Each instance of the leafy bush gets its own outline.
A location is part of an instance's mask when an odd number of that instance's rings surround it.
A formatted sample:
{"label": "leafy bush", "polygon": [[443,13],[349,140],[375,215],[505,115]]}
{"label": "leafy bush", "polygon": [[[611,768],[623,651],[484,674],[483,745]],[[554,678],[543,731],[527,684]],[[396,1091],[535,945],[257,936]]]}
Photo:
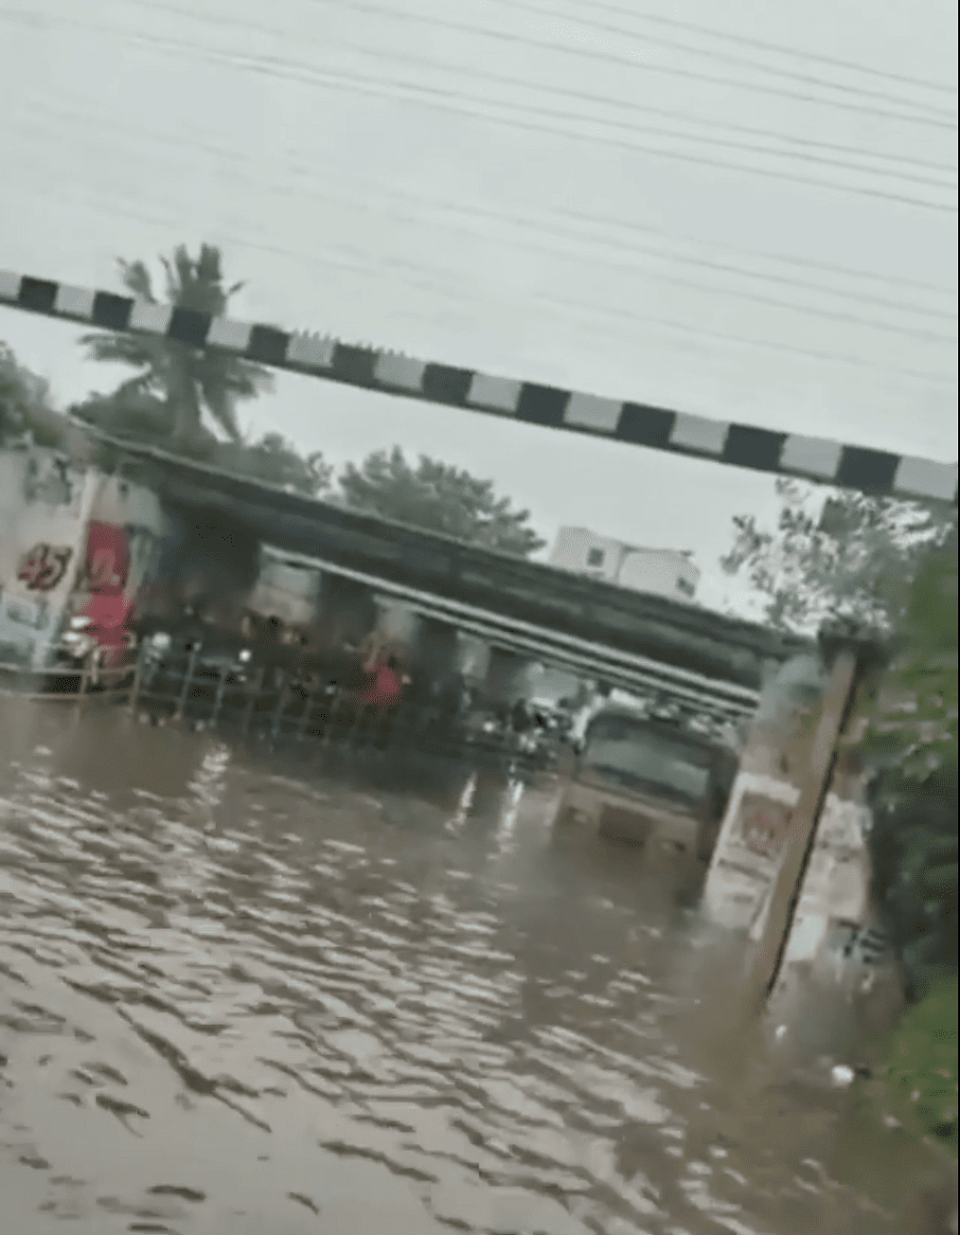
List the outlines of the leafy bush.
{"label": "leafy bush", "polygon": [[957,907],[958,885],[957,844],[958,779],[957,740],[957,572],[956,527],[949,543],[926,556],[913,582],[909,603],[898,631],[899,650],[870,709],[861,751],[872,770],[871,801],[874,817],[870,840],[874,871],[874,891],[906,970],[908,999],[920,999],[940,977],[957,974]]}
{"label": "leafy bush", "polygon": [[907,1128],[919,1135],[927,1135],[956,1155],[958,1139],[958,982],[955,976],[938,983],[920,1003],[907,1011],[891,1039],[886,1073],[889,1093],[895,1112]]}

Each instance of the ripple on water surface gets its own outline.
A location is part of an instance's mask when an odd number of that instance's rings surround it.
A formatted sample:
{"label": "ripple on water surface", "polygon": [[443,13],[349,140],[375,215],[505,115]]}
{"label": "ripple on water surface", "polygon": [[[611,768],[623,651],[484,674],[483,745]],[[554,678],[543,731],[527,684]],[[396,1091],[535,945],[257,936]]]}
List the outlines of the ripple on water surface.
{"label": "ripple on water surface", "polygon": [[212,739],[138,727],[109,712],[78,721],[66,712],[6,701],[0,737],[13,758],[0,777],[0,1192],[18,1235],[70,1227],[77,1232],[420,1234],[455,1230],[513,1235],[701,1235],[805,1235],[816,1228],[851,1235],[898,1230],[894,1219],[820,1166],[834,1136],[840,1098],[824,1093],[785,1096],[758,1073],[748,1043],[724,1001],[721,962],[656,880],[644,882],[623,855],[601,850],[571,858],[549,848],[550,788],[465,790],[469,770],[442,769],[418,784],[410,768],[278,767],[262,754],[242,754]]}

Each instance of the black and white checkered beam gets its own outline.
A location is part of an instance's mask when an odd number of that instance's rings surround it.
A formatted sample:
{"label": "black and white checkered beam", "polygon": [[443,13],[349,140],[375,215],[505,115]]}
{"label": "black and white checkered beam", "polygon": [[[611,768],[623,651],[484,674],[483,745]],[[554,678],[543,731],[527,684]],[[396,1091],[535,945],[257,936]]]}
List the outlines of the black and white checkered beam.
{"label": "black and white checkered beam", "polygon": [[344,344],[336,340],[223,318],[185,309],[0,271],[0,304],[109,330],[165,337],[194,347],[213,349],[265,365],[386,393],[585,434],[768,473],[792,476],[872,494],[957,503],[958,466],[800,435],[736,424],[638,403],[619,401],[415,359],[388,351]]}

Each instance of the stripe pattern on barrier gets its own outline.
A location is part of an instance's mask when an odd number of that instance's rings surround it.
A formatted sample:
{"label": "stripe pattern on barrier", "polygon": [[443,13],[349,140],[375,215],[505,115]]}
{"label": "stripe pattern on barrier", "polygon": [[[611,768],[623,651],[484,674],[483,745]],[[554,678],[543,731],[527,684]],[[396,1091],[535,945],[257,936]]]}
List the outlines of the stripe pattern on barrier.
{"label": "stripe pattern on barrier", "polygon": [[266,365],[364,388],[473,411],[508,417],[526,423],[572,431],[763,472],[797,477],[872,494],[957,503],[958,466],[828,440],[725,422],[639,403],[602,398],[560,388],[483,374],[477,371],[414,359],[390,351],[344,344],[336,339],[286,331],[105,292],[0,271],[0,304],[109,330],[165,337],[193,347],[214,349]]}

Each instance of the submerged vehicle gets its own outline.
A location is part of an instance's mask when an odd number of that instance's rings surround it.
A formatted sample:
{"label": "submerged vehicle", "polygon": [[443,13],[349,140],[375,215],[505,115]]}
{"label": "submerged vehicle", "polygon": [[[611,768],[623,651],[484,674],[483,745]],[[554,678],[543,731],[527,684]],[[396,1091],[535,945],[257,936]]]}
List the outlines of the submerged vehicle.
{"label": "submerged vehicle", "polygon": [[604,707],[589,721],[572,771],[564,787],[553,828],[564,832],[576,827],[610,839],[641,846],[658,843],[708,862],[714,847],[738,766],[737,751],[713,733],[618,705]]}

